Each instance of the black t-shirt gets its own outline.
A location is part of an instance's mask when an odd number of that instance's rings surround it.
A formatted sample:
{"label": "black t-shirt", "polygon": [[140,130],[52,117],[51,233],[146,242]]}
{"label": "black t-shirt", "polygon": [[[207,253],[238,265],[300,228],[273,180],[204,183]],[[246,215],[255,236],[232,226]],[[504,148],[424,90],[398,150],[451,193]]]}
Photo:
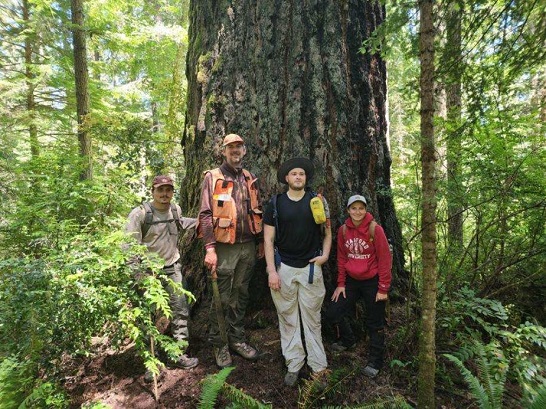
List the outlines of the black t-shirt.
{"label": "black t-shirt", "polygon": [[[275,233],[275,243],[279,251],[282,262],[292,267],[299,268],[304,267],[308,264],[310,259],[314,258],[322,248],[322,244],[320,226],[315,223],[310,206],[310,201],[313,197],[310,192],[306,192],[304,197],[298,201],[293,201],[289,199],[286,193],[278,195],[276,204],[278,221],[278,229]],[[273,205],[271,200],[266,209],[263,220],[265,224],[275,227],[275,221],[273,215]]]}

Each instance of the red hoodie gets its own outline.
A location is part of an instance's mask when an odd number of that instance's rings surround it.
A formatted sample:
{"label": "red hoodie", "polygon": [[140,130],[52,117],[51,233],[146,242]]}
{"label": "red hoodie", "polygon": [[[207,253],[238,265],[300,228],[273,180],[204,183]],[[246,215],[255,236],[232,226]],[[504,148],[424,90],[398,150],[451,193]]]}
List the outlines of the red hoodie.
{"label": "red hoodie", "polygon": [[349,217],[345,222],[345,239],[343,232],[343,226],[339,228],[337,238],[337,258],[338,270],[337,287],[345,287],[346,274],[357,280],[367,280],[379,275],[379,279],[378,292],[385,294],[389,291],[392,276],[391,273],[392,261],[388,242],[383,229],[380,225],[376,225],[374,233],[374,240],[370,243],[369,230],[370,223],[374,217],[368,211],[359,227],[355,226]]}

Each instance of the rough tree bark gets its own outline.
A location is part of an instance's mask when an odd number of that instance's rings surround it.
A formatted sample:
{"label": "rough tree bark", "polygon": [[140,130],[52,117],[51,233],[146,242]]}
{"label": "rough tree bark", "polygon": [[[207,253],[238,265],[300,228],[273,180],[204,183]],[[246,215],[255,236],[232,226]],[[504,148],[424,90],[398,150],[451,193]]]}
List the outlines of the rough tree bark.
{"label": "rough tree bark", "polygon": [[421,150],[423,199],[422,204],[422,259],[423,263],[422,282],[422,310],[419,351],[418,408],[435,408],[435,335],[436,301],[437,255],[436,244],[436,155],[434,125],[434,80],[435,76],[434,49],[433,0],[419,0],[420,14],[420,26],[419,47],[421,67],[420,82],[421,116]]}
{"label": "rough tree bark", "polygon": [[[391,159],[387,144],[386,101],[386,66],[378,54],[359,53],[363,42],[384,19],[385,10],[379,1],[282,1],[258,2],[247,0],[237,2],[197,0],[190,3],[190,42],[187,57],[188,97],[185,129],[182,141],[187,171],[181,194],[181,206],[189,214],[197,214],[202,172],[220,162],[219,144],[224,135],[233,132],[243,136],[247,144],[246,167],[260,177],[264,200],[282,188],[276,181],[276,172],[282,161],[295,156],[307,156],[316,163],[316,174],[312,186],[316,190],[322,190],[329,202],[335,231],[345,216],[345,204],[349,194],[362,193],[370,200],[369,209],[384,227],[395,248],[394,292],[404,294],[407,288],[407,276],[403,269],[403,256],[401,234],[391,197],[390,176]],[[202,264],[203,250],[194,245],[184,256]],[[187,273],[196,282],[204,282],[195,271]],[[203,286],[194,285],[193,291],[199,296]],[[266,289],[265,274],[261,274]]]}
{"label": "rough tree bark", "polygon": [[80,177],[83,181],[92,179],[91,139],[87,129],[86,121],[89,110],[88,75],[86,36],[84,29],[84,19],[83,0],[71,0],[74,65],[76,94],[77,116],[77,123],[78,127],[77,131],[81,156],[83,164],[83,168]]}
{"label": "rough tree bark", "polygon": [[449,10],[447,16],[447,28],[446,61],[448,69],[447,76],[447,112],[448,126],[447,143],[448,213],[448,238],[451,252],[458,256],[463,246],[463,208],[461,201],[464,196],[461,187],[461,178],[460,163],[462,139],[461,119],[462,93],[462,74],[461,27],[461,18],[464,6],[463,2],[454,2],[449,4]]}

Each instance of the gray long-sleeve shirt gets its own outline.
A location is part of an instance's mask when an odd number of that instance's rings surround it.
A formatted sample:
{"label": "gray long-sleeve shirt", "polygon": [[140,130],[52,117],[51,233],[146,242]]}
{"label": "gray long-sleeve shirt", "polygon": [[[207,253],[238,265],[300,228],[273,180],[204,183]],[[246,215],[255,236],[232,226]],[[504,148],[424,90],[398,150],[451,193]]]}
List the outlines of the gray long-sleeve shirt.
{"label": "gray long-sleeve shirt", "polygon": [[[150,252],[155,253],[163,259],[165,266],[174,264],[180,257],[178,246],[178,230],[175,221],[168,223],[162,223],[152,224],[144,238],[142,236],[142,226],[145,220],[146,212],[142,205],[133,209],[128,216],[129,221],[125,228],[126,232],[132,234],[138,242],[146,246]],[[170,207],[165,211],[160,211],[154,208],[152,221],[167,220],[174,218]],[[187,229],[196,227],[197,219],[193,218],[181,217],[182,228]],[[181,207],[177,205],[178,214],[181,214]]]}

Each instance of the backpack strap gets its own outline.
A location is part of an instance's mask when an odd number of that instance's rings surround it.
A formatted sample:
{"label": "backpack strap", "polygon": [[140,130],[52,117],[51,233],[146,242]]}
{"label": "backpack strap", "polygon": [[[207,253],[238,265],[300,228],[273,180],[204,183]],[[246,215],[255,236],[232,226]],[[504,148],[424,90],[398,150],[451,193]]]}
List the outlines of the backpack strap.
{"label": "backpack strap", "polygon": [[179,233],[183,230],[183,224],[180,216],[178,212],[177,207],[175,203],[171,203],[171,210],[177,229]]}
{"label": "backpack strap", "polygon": [[179,233],[183,229],[182,227],[183,225],[179,213],[177,209],[176,204],[171,203],[171,211],[174,219],[163,220],[157,221],[153,221],[153,217],[154,213],[151,204],[148,202],[142,202],[142,205],[145,211],[145,217],[141,227],[142,239],[146,236],[152,224],[171,223],[169,222],[175,221],[175,224]]}
{"label": "backpack strap", "polygon": [[[279,194],[274,194],[271,199],[271,201],[273,208],[273,217],[275,225],[275,232],[277,233],[278,231],[279,229],[278,220],[277,201]],[[277,235],[276,233],[275,238],[275,242],[277,239]]]}
{"label": "backpack strap", "polygon": [[378,223],[374,220],[373,218],[369,225],[369,232],[370,242],[374,242],[375,234],[375,228]]}
{"label": "backpack strap", "polygon": [[147,234],[152,224],[153,218],[153,210],[149,202],[142,202],[142,205],[145,211],[145,216],[144,221],[141,226],[142,239],[143,238],[147,235]]}

